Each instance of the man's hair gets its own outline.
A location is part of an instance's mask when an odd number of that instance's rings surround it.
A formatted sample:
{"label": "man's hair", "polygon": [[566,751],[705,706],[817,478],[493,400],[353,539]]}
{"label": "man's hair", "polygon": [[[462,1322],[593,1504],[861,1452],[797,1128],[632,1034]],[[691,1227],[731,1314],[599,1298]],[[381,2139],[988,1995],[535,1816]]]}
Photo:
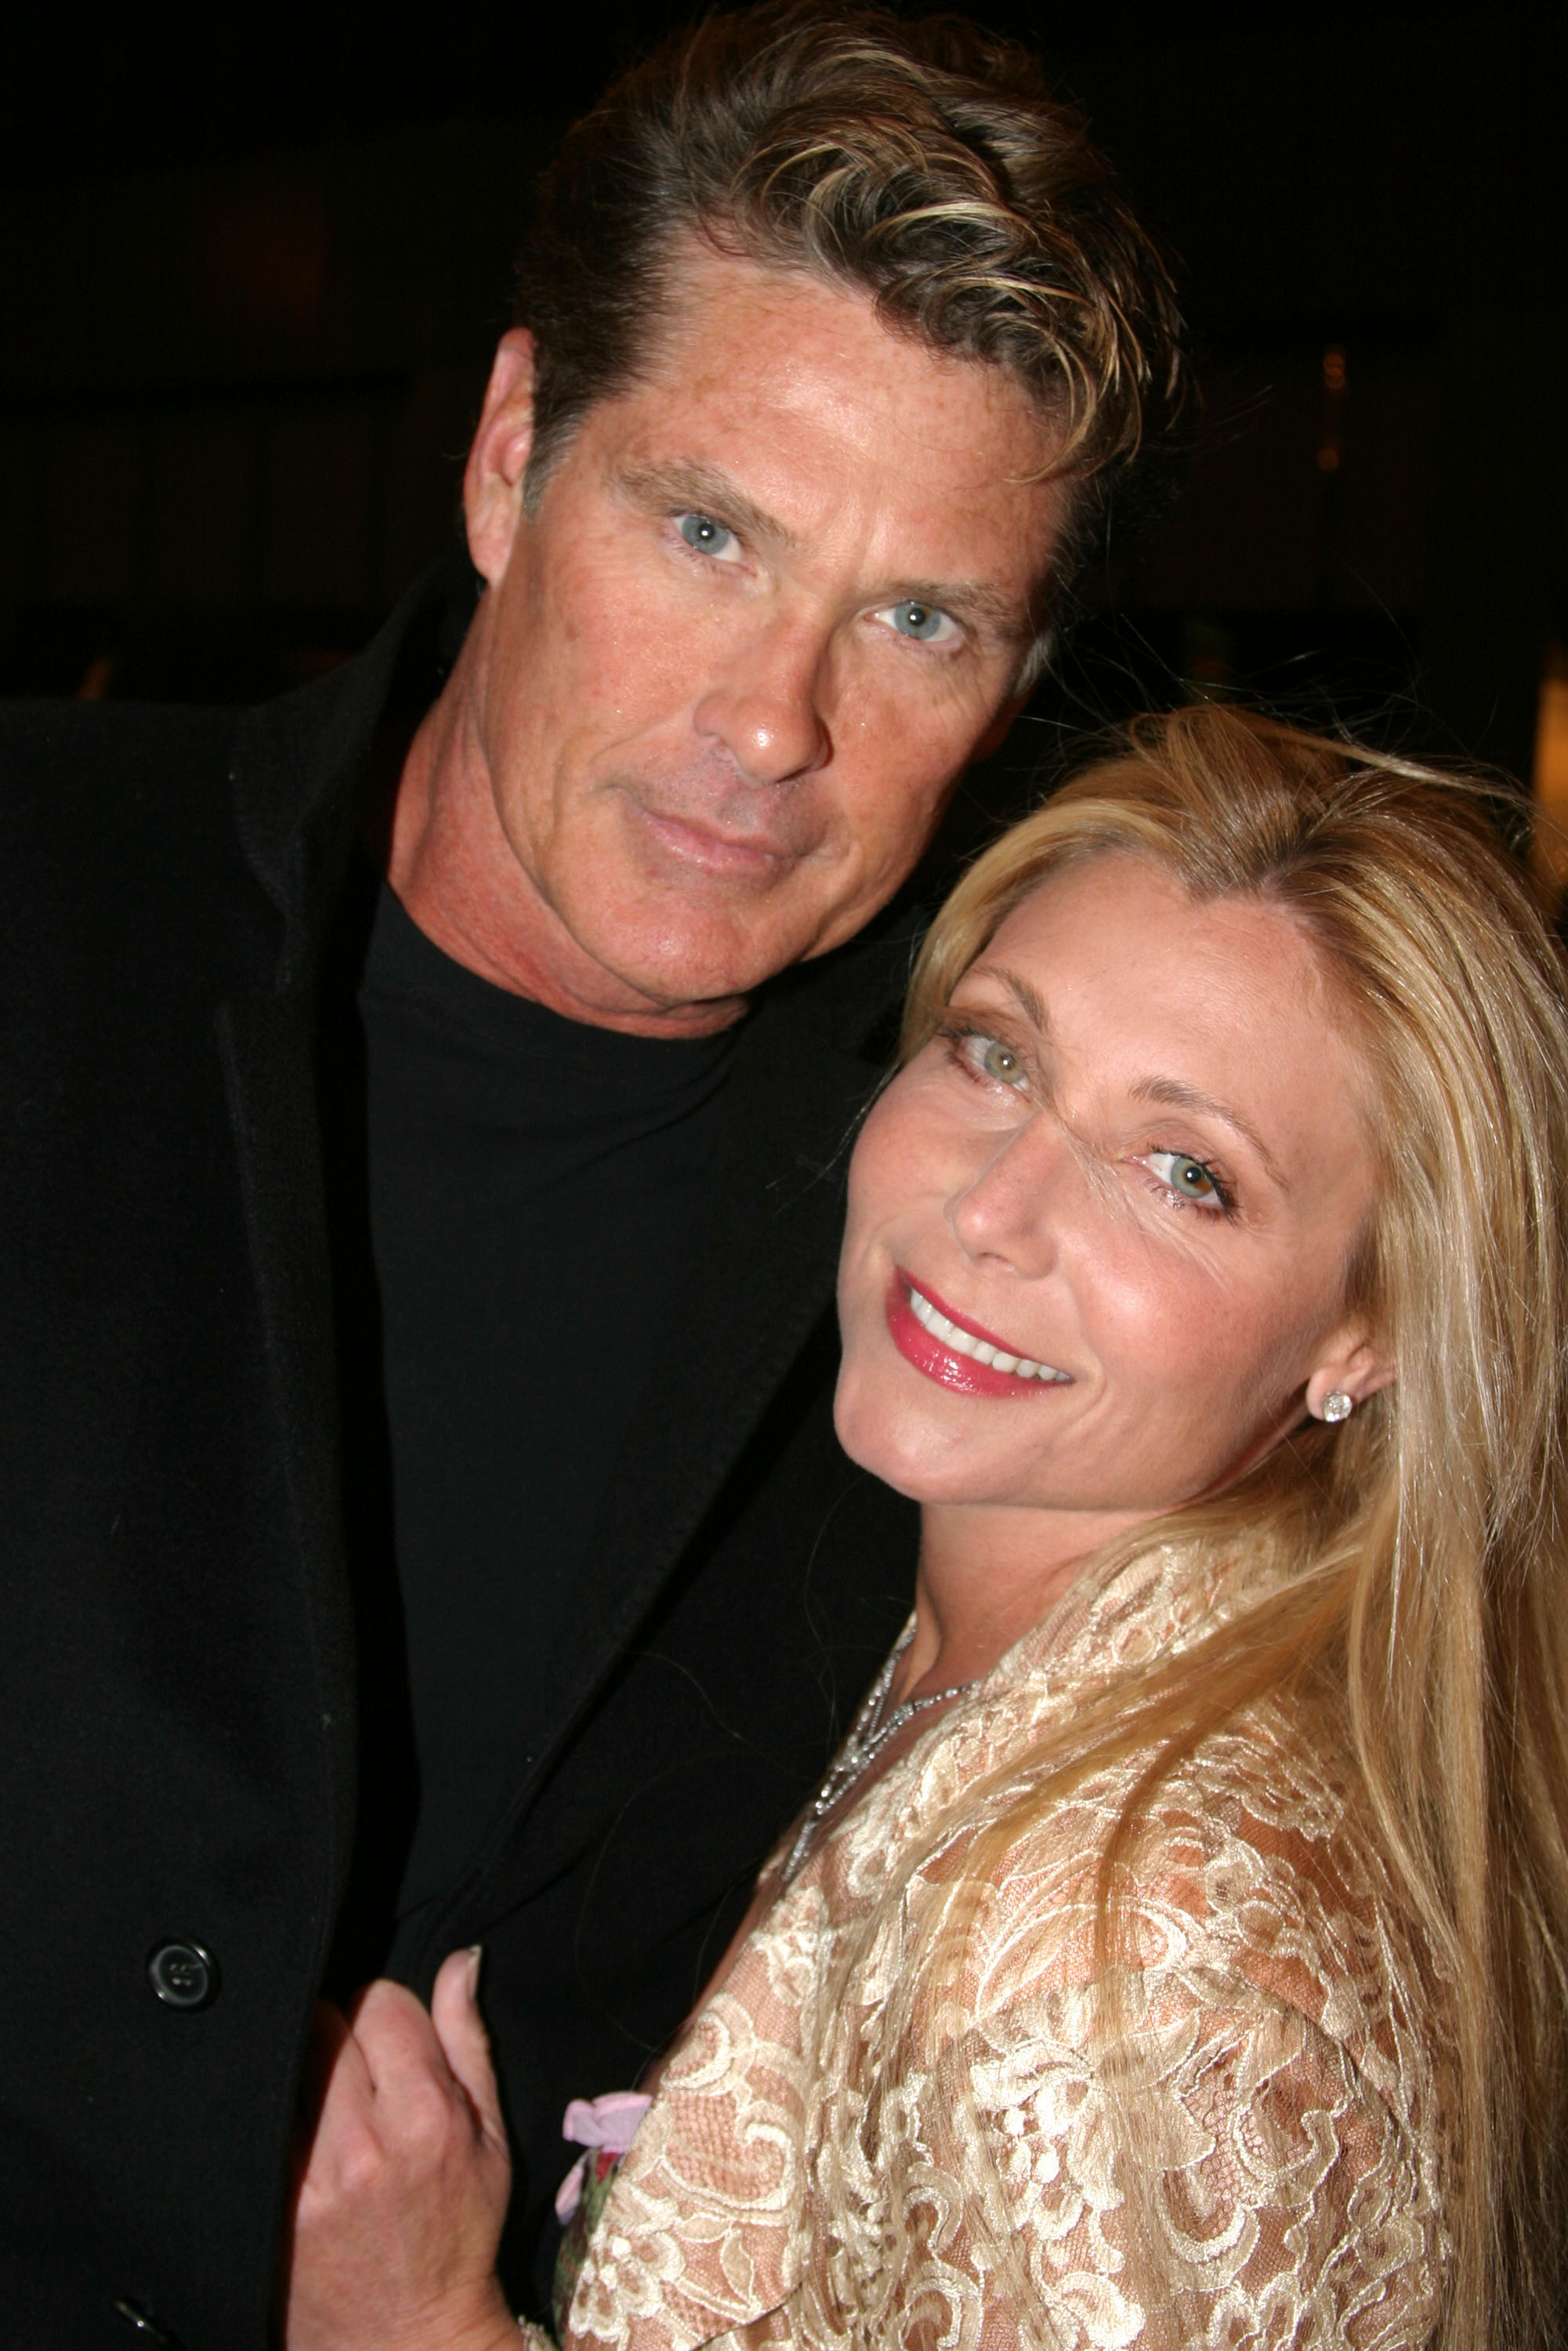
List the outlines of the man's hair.
{"label": "man's hair", "polygon": [[800,0],[717,16],[675,36],[618,81],[572,130],[540,184],[538,215],[520,263],[517,319],[536,336],[535,439],[527,488],[530,503],[590,407],[629,390],[650,362],[678,292],[679,246],[695,236],[721,253],[797,270],[870,296],[885,325],[939,351],[1009,371],[1052,426],[1051,468],[1081,483],[1051,585],[1053,600],[1107,529],[1113,492],[1119,514],[1158,499],[1189,387],[1176,301],[1165,264],[1129,211],[1080,116],[1050,97],[1036,58],[952,15],[904,23],[881,8]]}

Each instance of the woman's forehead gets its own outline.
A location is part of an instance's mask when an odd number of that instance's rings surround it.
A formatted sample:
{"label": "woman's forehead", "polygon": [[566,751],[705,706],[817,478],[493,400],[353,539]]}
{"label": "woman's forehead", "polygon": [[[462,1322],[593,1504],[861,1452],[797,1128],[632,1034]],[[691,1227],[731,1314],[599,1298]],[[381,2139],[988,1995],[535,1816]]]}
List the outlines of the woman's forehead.
{"label": "woman's forehead", "polygon": [[1252,892],[1194,893],[1178,874],[1151,854],[1116,849],[1067,863],[1047,874],[1007,914],[971,969],[1028,960],[1059,971],[1063,978],[1180,959],[1193,971],[1195,989],[1200,982],[1246,988],[1270,976],[1291,979],[1319,1018],[1326,1010],[1331,981],[1322,946],[1299,912],[1276,894]]}

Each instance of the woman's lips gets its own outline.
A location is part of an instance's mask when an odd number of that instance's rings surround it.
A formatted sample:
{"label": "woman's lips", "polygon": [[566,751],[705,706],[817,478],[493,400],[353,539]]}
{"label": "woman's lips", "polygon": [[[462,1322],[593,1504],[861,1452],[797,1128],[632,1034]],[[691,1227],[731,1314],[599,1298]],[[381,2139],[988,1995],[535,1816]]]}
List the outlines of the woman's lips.
{"label": "woman's lips", "polygon": [[887,1292],[886,1317],[890,1333],[900,1353],[919,1370],[940,1384],[960,1393],[1017,1399],[1051,1386],[1071,1384],[1071,1376],[1045,1364],[1015,1355],[1004,1341],[946,1308],[927,1290],[921,1290],[900,1268],[895,1270]]}

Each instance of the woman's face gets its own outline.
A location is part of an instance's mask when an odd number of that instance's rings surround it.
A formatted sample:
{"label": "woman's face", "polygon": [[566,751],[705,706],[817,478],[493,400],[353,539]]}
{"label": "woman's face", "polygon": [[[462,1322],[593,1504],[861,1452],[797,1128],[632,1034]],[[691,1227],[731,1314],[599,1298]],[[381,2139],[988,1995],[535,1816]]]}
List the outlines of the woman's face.
{"label": "woman's face", "polygon": [[1370,1085],[1357,1053],[1333,1018],[1316,950],[1288,912],[1255,898],[1195,904],[1152,860],[1113,853],[1054,875],[1010,915],[955,992],[946,1026],[880,1098],[855,1149],[839,1289],[844,1350],[836,1418],[847,1452],[899,1490],[927,1503],[989,1504],[1119,1516],[1154,1512],[1224,1482],[1301,1416],[1306,1383],[1364,1394],[1383,1381],[1360,1324],[1343,1307],[1346,1266],[1374,1199]]}

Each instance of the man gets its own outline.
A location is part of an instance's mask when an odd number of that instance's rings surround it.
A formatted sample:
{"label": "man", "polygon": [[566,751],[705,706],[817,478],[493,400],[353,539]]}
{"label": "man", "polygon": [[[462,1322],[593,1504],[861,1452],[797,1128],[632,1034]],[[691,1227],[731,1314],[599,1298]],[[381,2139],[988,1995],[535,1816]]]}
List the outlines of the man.
{"label": "man", "polygon": [[674,2027],[905,1610],[912,1561],[905,1509],[852,1471],[832,1441],[831,1298],[841,1144],[883,1066],[915,933],[888,908],[967,760],[999,736],[1030,674],[1069,557],[1093,542],[1112,484],[1166,434],[1182,382],[1166,281],[1072,119],[1049,105],[1027,60],[955,28],[808,9],[714,20],[627,78],[572,136],[550,181],[465,476],[468,557],[420,585],[358,664],[256,713],[26,710],[5,722],[5,1443],[7,2017],[0,2091],[0,2284],[15,2340],[246,2351],[267,2341],[299,2064],[317,1997],[390,1970],[423,1993],[450,1949],[476,1943],[518,2168],[505,2275],[520,2307],[543,2302],[564,2101],[625,2085]]}

